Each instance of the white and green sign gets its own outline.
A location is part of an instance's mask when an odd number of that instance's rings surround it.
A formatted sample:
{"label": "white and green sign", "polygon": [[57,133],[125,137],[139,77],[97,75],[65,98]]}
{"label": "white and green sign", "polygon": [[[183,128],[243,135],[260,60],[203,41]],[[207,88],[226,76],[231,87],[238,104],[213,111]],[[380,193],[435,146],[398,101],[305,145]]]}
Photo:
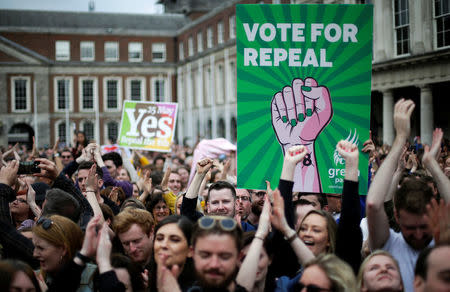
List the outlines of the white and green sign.
{"label": "white and green sign", "polygon": [[[265,180],[270,180],[273,186],[277,185],[281,171],[284,152],[293,145],[305,145],[308,150],[306,158],[296,169],[294,191],[309,192],[340,193],[343,186],[345,163],[335,149],[337,142],[343,138],[358,144],[360,150],[365,140],[369,138],[370,119],[373,5],[329,5],[313,4],[291,5],[243,4],[236,6],[237,58],[238,138],[238,188],[265,189]],[[364,153],[360,157],[360,194],[367,194],[368,157]]]}
{"label": "white and green sign", "polygon": [[148,102],[132,101],[124,101],[122,116],[118,142],[120,146],[154,151],[169,152],[175,131],[175,127],[177,114],[177,103]]}

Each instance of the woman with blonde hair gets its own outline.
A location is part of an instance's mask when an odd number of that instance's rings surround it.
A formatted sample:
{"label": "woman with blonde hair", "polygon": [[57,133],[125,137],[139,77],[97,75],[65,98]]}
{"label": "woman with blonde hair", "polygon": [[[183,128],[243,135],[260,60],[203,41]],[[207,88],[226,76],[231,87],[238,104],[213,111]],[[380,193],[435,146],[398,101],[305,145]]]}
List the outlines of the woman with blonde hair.
{"label": "woman with blonde hair", "polygon": [[308,291],[324,291],[347,292],[356,292],[356,282],[354,274],[351,267],[346,263],[333,254],[321,254],[310,261],[305,265],[303,273],[299,281],[293,291],[303,291],[303,287]]}
{"label": "woman with blonde hair", "polygon": [[[86,264],[95,254],[94,244],[88,240],[83,241],[83,234],[79,226],[69,219],[65,217],[57,215],[53,215],[47,218],[41,217],[33,228],[33,235],[32,240],[35,247],[33,255],[40,263],[40,269],[38,273],[38,279],[52,291],[75,291],[79,288],[83,291],[93,291],[93,275],[96,269],[96,265]],[[86,230],[86,234],[95,232],[95,226],[100,221],[100,216],[96,216],[89,223]]]}
{"label": "woman with blonde hair", "polygon": [[382,250],[376,250],[367,257],[362,263],[357,276],[357,283],[358,287],[361,292],[390,291],[397,292],[403,292],[404,290],[403,284],[398,263],[389,252]]}

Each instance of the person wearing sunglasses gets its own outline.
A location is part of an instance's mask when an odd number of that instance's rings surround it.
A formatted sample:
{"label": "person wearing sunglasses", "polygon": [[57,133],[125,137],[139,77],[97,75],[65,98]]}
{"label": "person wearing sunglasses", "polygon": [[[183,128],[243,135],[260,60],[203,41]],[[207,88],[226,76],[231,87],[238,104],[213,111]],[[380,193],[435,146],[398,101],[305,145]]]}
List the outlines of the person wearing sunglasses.
{"label": "person wearing sunglasses", "polygon": [[[236,190],[233,185],[225,181],[219,181],[212,184],[208,189],[208,194],[206,204],[206,214],[211,215],[224,216],[232,218],[236,215]],[[197,164],[197,171],[188,189],[186,194],[183,198],[181,209],[181,214],[189,218],[194,222],[203,215],[198,213],[196,210],[198,195],[202,182],[206,175],[213,165],[213,160],[206,158],[201,160]],[[244,232],[245,231],[252,231],[257,229],[253,226],[245,221],[241,221],[240,224]]]}
{"label": "person wearing sunglasses", "polygon": [[225,291],[247,291],[243,287],[239,285],[234,281],[238,270],[239,258],[239,253],[242,247],[242,231],[235,220],[229,217],[221,216],[204,216],[198,220],[194,228],[192,236],[191,244],[193,252],[193,257],[197,282],[190,290],[195,291],[218,290]]}
{"label": "person wearing sunglasses", "polygon": [[72,153],[68,148],[64,148],[62,152],[61,151],[60,159],[61,157],[61,162],[65,168],[70,162],[72,162],[74,159]]}

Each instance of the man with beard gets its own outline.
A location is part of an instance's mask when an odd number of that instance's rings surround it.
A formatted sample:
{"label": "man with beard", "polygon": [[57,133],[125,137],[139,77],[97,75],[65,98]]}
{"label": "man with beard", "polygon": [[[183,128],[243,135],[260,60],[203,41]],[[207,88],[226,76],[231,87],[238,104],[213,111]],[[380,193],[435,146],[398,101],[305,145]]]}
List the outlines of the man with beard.
{"label": "man with beard", "polygon": [[[209,187],[206,205],[207,206],[206,211],[208,215],[216,215],[225,216],[233,218],[236,213],[235,206],[236,208],[236,191],[232,184],[225,181],[219,181],[214,183]],[[183,215],[195,222],[199,218],[204,215],[196,211],[197,202],[200,186],[202,181],[213,164],[213,160],[206,158],[197,162],[197,171],[183,199],[181,207],[181,215]],[[241,224],[243,231],[249,231],[256,230],[256,228],[247,222],[243,221]]]}
{"label": "man with beard", "polygon": [[256,229],[259,222],[259,218],[261,214],[264,203],[264,197],[266,193],[265,191],[253,190],[248,190],[251,196],[251,211],[247,219],[247,222],[253,227]]}
{"label": "man with beard", "polygon": [[241,221],[247,221],[247,219],[251,211],[251,207],[252,203],[250,194],[248,190],[246,189],[236,189],[236,207],[235,205],[236,212],[236,216],[239,216]]}
{"label": "man with beard", "polygon": [[[382,249],[391,253],[399,263],[401,274],[406,291],[413,291],[414,267],[420,252],[427,247],[434,245],[431,229],[425,217],[426,207],[433,196],[432,190],[425,182],[415,178],[405,180],[401,186],[394,194],[394,216],[400,228],[400,234],[389,228],[389,223],[383,204],[392,182],[393,175],[403,151],[403,147],[410,134],[410,118],[415,104],[410,100],[400,99],[396,104],[394,110],[394,124],[396,131],[396,136],[391,149],[388,155],[375,176],[368,193],[366,203],[366,210],[369,234],[369,246],[371,250]],[[423,159],[425,165],[430,164],[427,160],[434,160],[440,146],[440,138],[433,132],[433,144],[431,149],[426,150]],[[448,180],[444,183],[438,183],[439,190],[442,196],[448,200],[449,196]],[[435,180],[440,181],[440,174],[436,172]]]}
{"label": "man with beard", "polygon": [[235,279],[238,269],[239,257],[239,253],[242,247],[242,231],[235,220],[231,218],[223,216],[204,216],[198,220],[193,232],[191,242],[193,250],[193,257],[197,281],[196,285],[192,287],[193,291],[226,291],[230,292],[247,291],[243,287],[236,284]]}

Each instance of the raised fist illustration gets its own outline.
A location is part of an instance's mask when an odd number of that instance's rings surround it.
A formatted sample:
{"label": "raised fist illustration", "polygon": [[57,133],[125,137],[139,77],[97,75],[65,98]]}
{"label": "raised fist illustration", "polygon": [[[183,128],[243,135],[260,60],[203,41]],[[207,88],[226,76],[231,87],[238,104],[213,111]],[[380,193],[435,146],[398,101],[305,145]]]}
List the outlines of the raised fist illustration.
{"label": "raised fist illustration", "polygon": [[[298,78],[294,79],[291,86],[285,86],[281,92],[277,92],[272,99],[271,110],[273,128],[284,153],[292,146],[297,145],[305,145],[310,153],[305,158],[302,165],[296,168],[294,191],[321,191],[318,170],[315,163],[314,142],[325,127],[331,120],[333,112],[331,102],[330,94],[328,88],[324,86],[319,86],[315,79],[308,77],[303,80]],[[313,175],[315,177],[314,182],[310,183]],[[304,167],[309,167],[312,169],[308,171]]]}

